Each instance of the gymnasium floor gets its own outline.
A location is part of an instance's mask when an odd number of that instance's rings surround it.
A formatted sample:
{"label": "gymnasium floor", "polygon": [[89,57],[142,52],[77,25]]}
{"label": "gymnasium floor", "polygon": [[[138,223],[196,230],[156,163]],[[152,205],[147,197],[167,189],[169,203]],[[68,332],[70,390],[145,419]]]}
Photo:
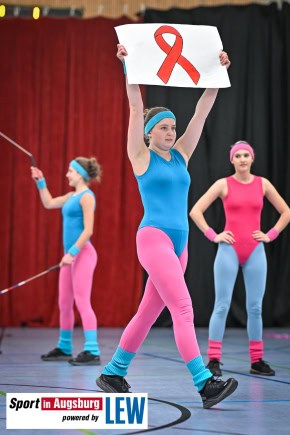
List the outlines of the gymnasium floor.
{"label": "gymnasium floor", "polygon": [[[149,392],[149,427],[147,431],[159,435],[211,434],[234,435],[281,435],[290,433],[290,331],[278,329],[265,330],[265,358],[276,371],[276,376],[267,378],[250,374],[246,331],[242,329],[227,329],[224,341],[223,366],[224,378],[234,376],[239,382],[238,389],[227,399],[209,410],[203,410],[200,398],[192,384],[191,378],[176,349],[171,328],[153,328],[137,356],[131,365],[127,379],[133,392]],[[141,433],[131,430],[97,430],[91,429],[77,430],[6,430],[6,393],[27,392],[31,393],[44,392],[91,392],[100,391],[94,381],[101,371],[101,367],[76,367],[64,362],[42,362],[39,356],[56,346],[58,329],[8,328],[2,330],[2,337],[0,360],[0,434],[19,435],[62,434],[69,435],[86,434],[111,435]],[[103,365],[112,357],[123,329],[101,328],[99,334]],[[206,357],[207,329],[196,329],[202,354]],[[82,351],[82,330],[76,329],[74,334],[75,354]]]}

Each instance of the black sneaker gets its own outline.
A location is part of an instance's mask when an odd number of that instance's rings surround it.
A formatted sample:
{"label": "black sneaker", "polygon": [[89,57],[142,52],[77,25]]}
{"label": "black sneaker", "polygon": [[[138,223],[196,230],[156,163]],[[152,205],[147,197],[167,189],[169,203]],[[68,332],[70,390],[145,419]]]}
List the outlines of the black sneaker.
{"label": "black sneaker", "polygon": [[275,371],[262,359],[259,359],[259,361],[251,364],[251,368],[250,373],[255,374],[267,376],[273,376],[275,375]]}
{"label": "black sneaker", "polygon": [[233,378],[229,378],[226,382],[220,379],[216,379],[212,377],[207,380],[207,381],[204,387],[200,392],[201,397],[203,402],[203,407],[206,409],[210,408],[218,403],[223,400],[235,391],[238,385],[238,381]]}
{"label": "black sneaker", "polygon": [[100,365],[101,363],[99,354],[98,356],[94,355],[90,352],[88,351],[84,351],[80,353],[74,358],[69,359],[68,362],[72,365],[82,366],[95,365]]}
{"label": "black sneaker", "polygon": [[127,382],[124,377],[123,377],[116,375],[104,375],[102,373],[100,377],[96,379],[96,383],[104,392],[111,393],[130,393],[129,388],[131,387]]}
{"label": "black sneaker", "polygon": [[70,354],[66,354],[59,348],[55,348],[46,354],[40,356],[43,361],[67,361],[73,356]]}
{"label": "black sneaker", "polygon": [[222,372],[220,368],[220,365],[223,365],[220,361],[216,359],[212,359],[211,361],[210,359],[206,367],[210,370],[213,375],[218,377],[222,376]]}

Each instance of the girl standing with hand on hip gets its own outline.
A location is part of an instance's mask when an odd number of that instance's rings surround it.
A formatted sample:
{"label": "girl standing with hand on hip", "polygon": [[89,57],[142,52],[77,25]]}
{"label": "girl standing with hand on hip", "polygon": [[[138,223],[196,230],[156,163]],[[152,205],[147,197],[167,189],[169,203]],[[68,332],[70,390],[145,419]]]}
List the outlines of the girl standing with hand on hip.
{"label": "girl standing with hand on hip", "polygon": [[[203,196],[199,199],[190,212],[190,216],[207,238],[219,245],[214,265],[215,303],[209,326],[208,354],[209,362],[207,366],[215,376],[223,375],[220,368],[222,351],[222,343],[227,316],[230,306],[234,286],[240,265],[243,273],[246,291],[247,329],[249,340],[249,351],[251,363],[250,373],[268,376],[272,376],[276,373],[263,359],[262,320],[262,303],[265,290],[267,267],[264,244],[272,242],[287,225],[290,219],[290,211],[287,205],[270,182],[264,178],[256,176],[251,173],[251,167],[255,157],[253,148],[245,141],[239,141],[234,144],[230,151],[230,160],[235,170],[234,175],[216,181]],[[208,225],[204,217],[204,213],[217,198],[221,198],[224,207],[226,220],[224,231],[218,234]],[[267,233],[261,232],[260,223],[264,195],[280,214],[278,221]]]}
{"label": "girl standing with hand on hip", "polygon": [[[73,365],[100,365],[100,352],[97,340],[97,320],[91,305],[91,294],[94,270],[97,262],[97,254],[90,240],[93,233],[95,206],[95,195],[89,188],[89,181],[100,181],[101,175],[101,167],[95,158],[78,157],[70,162],[66,176],[70,185],[75,190],[62,196],[53,198],[48,189],[42,172],[37,168],[31,167],[32,178],[36,181],[42,203],[46,209],[62,208],[63,222],[63,235],[64,255],[60,263],[59,290],[60,329],[57,347],[41,357],[43,361],[67,361]],[[73,359],[72,355],[73,345],[72,343],[74,322],[74,301],[80,314],[84,331],[84,351],[80,353]]]}
{"label": "girl standing with hand on hip", "polygon": [[[201,357],[194,329],[192,303],[184,278],[187,261],[188,222],[187,201],[190,179],[187,169],[188,162],[199,140],[204,124],[217,96],[218,89],[206,89],[198,102],[195,113],[182,137],[176,141],[176,117],[169,109],[162,107],[155,107],[146,112],[144,120],[142,96],[138,85],[129,85],[126,79],[127,92],[130,109],[127,150],[138,184],[144,208],[144,215],[137,233],[137,253],[140,262],[149,275],[144,295],[137,312],[124,331],[117,349],[112,359],[104,368],[101,375],[96,381],[97,385],[106,392],[123,393],[129,392],[130,387],[125,378],[130,363],[146,337],[151,327],[165,306],[169,308],[173,321],[175,340],[179,351],[201,396],[204,408],[209,408],[233,393],[237,386],[237,382],[234,378],[225,381],[214,379],[211,373],[205,366]],[[117,56],[122,63],[127,52],[124,46],[118,45]],[[228,67],[230,63],[226,53],[222,52],[220,56],[221,64]],[[149,146],[144,143],[144,133]]]}

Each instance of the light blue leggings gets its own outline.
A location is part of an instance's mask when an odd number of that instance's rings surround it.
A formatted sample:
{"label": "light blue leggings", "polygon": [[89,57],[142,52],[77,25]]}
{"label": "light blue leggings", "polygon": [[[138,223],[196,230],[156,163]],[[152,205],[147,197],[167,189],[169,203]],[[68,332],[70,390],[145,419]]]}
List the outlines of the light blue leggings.
{"label": "light blue leggings", "polygon": [[[214,265],[215,303],[209,326],[209,339],[218,341],[222,341],[225,329],[226,320],[231,303],[232,295],[239,268],[239,263],[237,255],[232,245],[220,242]],[[262,302],[265,291],[267,268],[267,262],[263,243],[259,243],[251,254],[246,262],[241,266],[243,274],[246,292],[246,308],[248,317],[247,322],[247,329],[249,340],[262,340]]]}

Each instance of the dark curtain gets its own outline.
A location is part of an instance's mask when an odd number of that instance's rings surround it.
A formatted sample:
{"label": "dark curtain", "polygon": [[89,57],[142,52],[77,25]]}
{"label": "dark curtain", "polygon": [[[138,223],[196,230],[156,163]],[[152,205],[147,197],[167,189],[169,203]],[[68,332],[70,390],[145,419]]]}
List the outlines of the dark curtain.
{"label": "dark curtain", "polygon": [[[290,5],[284,2],[282,10],[278,10],[276,4],[265,6],[252,5],[245,6],[202,7],[189,10],[173,9],[168,11],[146,10],[145,23],[169,23],[217,26],[225,49],[229,53],[232,63],[229,72],[232,88],[220,90],[217,100],[207,121],[199,145],[190,162],[189,169],[192,181],[189,197],[189,210],[200,196],[206,191],[213,182],[232,173],[229,157],[229,149],[231,144],[238,140],[244,139],[253,145],[256,153],[256,161],[253,168],[254,173],[269,179],[290,205],[290,132],[289,128],[290,112]],[[290,228],[287,228],[274,243],[265,246],[268,260],[268,276],[263,308],[263,318],[265,326],[285,325],[290,324]],[[217,246],[207,240],[191,221],[189,244],[189,261],[186,273],[186,279],[192,297],[195,316],[195,325],[200,326],[208,326],[214,302],[213,265]],[[182,134],[194,111],[195,106],[202,90],[152,86],[147,88],[147,106],[164,105],[169,107],[176,113],[178,135]],[[246,326],[245,295],[242,274],[238,275],[227,325]],[[224,215],[221,201],[216,201],[206,213],[207,222],[218,232],[223,229]],[[262,228],[265,232],[272,227],[279,215],[266,201],[262,217]],[[167,325],[171,323],[169,312],[163,312],[156,325]]]}
{"label": "dark curtain", "polygon": [[[103,180],[99,186],[92,187],[98,197],[94,233],[92,241],[98,253],[98,263],[95,273],[92,296],[93,307],[97,315],[99,325],[110,326],[124,326],[136,311],[142,290],[142,272],[136,256],[135,235],[141,216],[141,205],[136,183],[126,153],[126,139],[128,120],[128,107],[122,66],[115,56],[117,39],[113,26],[129,23],[129,19],[114,20],[99,18],[86,20],[70,19],[45,19],[36,21],[24,19],[8,19],[0,21],[1,60],[0,77],[0,130],[30,151],[35,158],[37,166],[43,170],[52,196],[62,195],[69,190],[65,176],[70,160],[80,155],[97,157],[103,168]],[[25,279],[59,262],[63,254],[61,238],[61,210],[46,210],[42,207],[37,190],[30,176],[30,162],[27,156],[0,137],[1,165],[0,194],[1,205],[0,244],[0,262],[1,268],[0,285],[2,289]],[[58,326],[58,272],[52,272],[48,275],[0,297],[0,319],[2,326],[34,325],[41,326]]]}

